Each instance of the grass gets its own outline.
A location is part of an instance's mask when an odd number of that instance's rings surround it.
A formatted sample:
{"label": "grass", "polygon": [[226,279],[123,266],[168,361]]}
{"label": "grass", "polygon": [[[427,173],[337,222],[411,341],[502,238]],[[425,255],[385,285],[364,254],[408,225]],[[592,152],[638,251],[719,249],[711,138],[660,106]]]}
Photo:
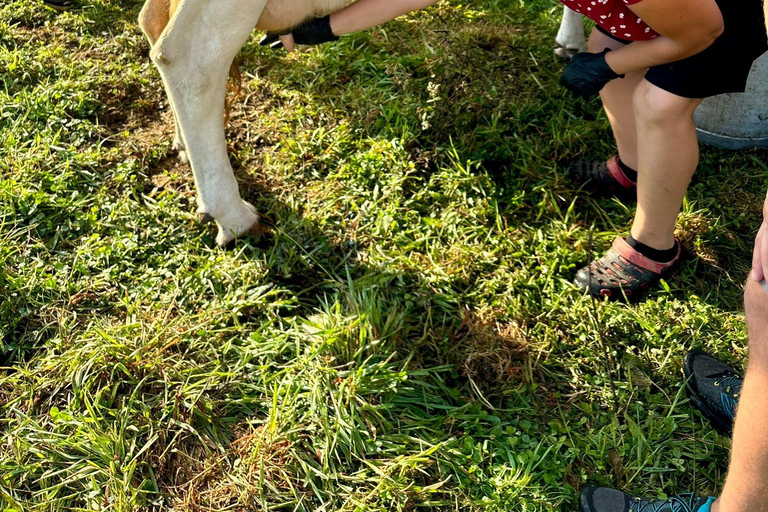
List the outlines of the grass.
{"label": "grass", "polygon": [[592,481],[658,497],[691,490],[715,494],[723,483],[729,445],[692,410],[682,391],[681,359],[688,348],[702,347],[737,365],[743,363],[747,344],[740,299],[768,172],[765,151],[726,152],[706,148],[680,220],[680,235],[691,257],[679,276],[639,305],[593,304],[568,285],[576,269],[630,226],[633,206],[589,197],[563,179],[563,165],[578,155],[610,156],[609,126],[597,103],[573,99],[556,84],[562,64],[551,54],[559,11],[554,1],[477,0],[440,6],[334,44],[289,56],[249,43],[242,52],[245,94],[235,103],[229,134],[232,158],[243,194],[269,217],[270,235],[242,241],[231,252],[214,248],[212,232],[196,223],[191,172],[170,153],[172,125],[162,88],[135,22],[139,1],[88,0],[82,10],[59,15],[30,0],[11,0],[0,7],[0,509],[5,512],[74,510],[507,511],[575,510],[580,486]]}

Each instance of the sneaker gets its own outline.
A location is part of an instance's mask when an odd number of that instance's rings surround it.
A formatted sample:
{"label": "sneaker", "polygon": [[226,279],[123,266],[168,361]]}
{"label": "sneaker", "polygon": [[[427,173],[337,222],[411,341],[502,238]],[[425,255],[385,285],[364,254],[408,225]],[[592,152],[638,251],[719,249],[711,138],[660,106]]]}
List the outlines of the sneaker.
{"label": "sneaker", "polygon": [[66,11],[74,8],[78,6],[78,2],[75,0],[43,0],[43,3],[47,6],[53,9],[60,11]]}
{"label": "sneaker", "polygon": [[614,489],[602,487],[586,487],[581,494],[581,512],[709,512],[711,506],[716,500],[712,497],[699,497],[693,494],[683,494],[671,497],[667,500],[651,500],[634,497]]}
{"label": "sneaker", "polygon": [[717,430],[726,435],[731,436],[739,398],[744,378],[732,368],[699,350],[695,350],[686,355],[684,362],[684,372],[687,380],[686,389],[693,404],[713,425]]}

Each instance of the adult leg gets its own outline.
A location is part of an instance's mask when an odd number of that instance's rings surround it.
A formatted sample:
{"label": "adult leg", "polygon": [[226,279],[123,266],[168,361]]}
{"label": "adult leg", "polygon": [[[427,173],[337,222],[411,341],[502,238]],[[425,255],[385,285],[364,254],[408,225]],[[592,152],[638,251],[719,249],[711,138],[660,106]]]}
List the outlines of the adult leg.
{"label": "adult leg", "polygon": [[240,48],[247,40],[261,15],[267,0],[183,0],[167,27],[153,48],[151,55],[159,69],[174,108],[198,189],[198,209],[200,214],[212,217],[219,227],[217,243],[222,245],[258,226],[258,216],[253,207],[240,198],[238,186],[228,156],[223,123],[227,80],[231,64]]}
{"label": "adult leg", "polygon": [[702,100],[681,97],[665,91],[644,79],[636,89],[633,103],[637,128],[638,166],[638,206],[631,233],[634,239],[657,250],[666,250],[675,246],[674,230],[683,199],[699,160],[699,150],[693,114]]}
{"label": "adult leg", "polygon": [[712,506],[713,512],[768,512],[768,295],[761,285],[750,279],[747,284],[745,302],[747,321],[749,332],[749,364],[740,397],[734,431],[730,469],[721,498]]}

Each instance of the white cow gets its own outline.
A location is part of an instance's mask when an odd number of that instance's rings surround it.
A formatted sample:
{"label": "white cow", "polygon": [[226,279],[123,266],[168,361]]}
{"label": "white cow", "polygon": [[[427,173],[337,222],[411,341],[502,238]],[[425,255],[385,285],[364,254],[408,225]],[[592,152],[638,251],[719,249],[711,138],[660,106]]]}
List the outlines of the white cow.
{"label": "white cow", "polygon": [[[140,16],[140,24],[152,47],[151,58],[160,71],[177,123],[177,133],[174,146],[187,157],[192,168],[197,189],[198,214],[202,220],[215,221],[218,227],[217,244],[225,245],[237,237],[253,231],[258,227],[259,217],[254,207],[241,198],[227,152],[224,127],[226,89],[231,66],[238,52],[255,29],[267,32],[283,32],[296,26],[313,16],[322,16],[339,10],[349,4],[351,0],[147,0]],[[558,35],[558,54],[565,57],[583,49],[586,45],[582,20],[579,15],[566,9],[563,24]]]}

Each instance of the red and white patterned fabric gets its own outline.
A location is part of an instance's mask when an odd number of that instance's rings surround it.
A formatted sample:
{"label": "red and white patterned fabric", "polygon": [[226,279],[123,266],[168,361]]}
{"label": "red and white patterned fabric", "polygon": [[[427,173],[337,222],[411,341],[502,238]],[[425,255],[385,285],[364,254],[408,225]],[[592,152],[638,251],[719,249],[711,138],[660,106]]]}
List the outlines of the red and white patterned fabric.
{"label": "red and white patterned fabric", "polygon": [[653,39],[659,35],[639,18],[628,6],[638,3],[643,0],[561,0],[567,7],[586,16],[596,22],[602,29],[620,39],[632,41],[641,41]]}

